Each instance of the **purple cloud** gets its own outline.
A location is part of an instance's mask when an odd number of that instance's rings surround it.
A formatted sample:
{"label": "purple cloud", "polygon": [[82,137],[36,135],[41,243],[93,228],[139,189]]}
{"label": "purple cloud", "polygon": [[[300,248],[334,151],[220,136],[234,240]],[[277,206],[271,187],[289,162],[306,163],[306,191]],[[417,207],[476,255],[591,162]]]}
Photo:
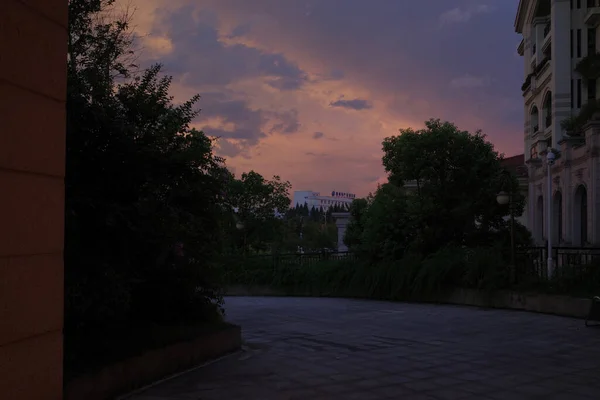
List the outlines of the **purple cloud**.
{"label": "purple cloud", "polygon": [[351,100],[340,100],[330,103],[330,107],[337,107],[349,109],[354,110],[362,110],[371,109],[372,105],[369,101],[362,99],[355,99]]}

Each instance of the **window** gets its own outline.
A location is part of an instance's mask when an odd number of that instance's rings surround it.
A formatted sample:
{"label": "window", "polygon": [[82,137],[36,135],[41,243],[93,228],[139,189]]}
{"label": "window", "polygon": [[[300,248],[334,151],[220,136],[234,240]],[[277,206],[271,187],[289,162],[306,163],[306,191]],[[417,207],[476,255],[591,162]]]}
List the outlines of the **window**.
{"label": "window", "polygon": [[582,90],[581,79],[577,79],[577,108],[581,108],[581,103],[582,97],[581,92]]}
{"label": "window", "polygon": [[587,30],[587,55],[591,55],[596,53],[596,28],[592,28]]}
{"label": "window", "polygon": [[581,29],[577,29],[576,34],[576,42],[577,58],[581,58]]}
{"label": "window", "polygon": [[570,9],[573,9],[573,0],[570,0]]}
{"label": "window", "polygon": [[595,4],[596,0],[587,0],[587,8],[592,8],[596,6]]}
{"label": "window", "polygon": [[536,159],[538,158],[538,154],[536,145],[533,145],[530,149],[530,159]]}
{"label": "window", "polygon": [[571,78],[570,85],[570,100],[571,108],[574,108],[574,83],[572,79]]}
{"label": "window", "polygon": [[596,98],[596,89],[597,87],[596,83],[596,79],[588,79],[587,82],[587,99],[590,100],[595,100]]}
{"label": "window", "polygon": [[571,57],[572,59],[574,55],[573,38],[573,30],[570,30],[570,51]]}
{"label": "window", "polygon": [[581,0],[577,0],[577,9],[580,9],[581,7]]}

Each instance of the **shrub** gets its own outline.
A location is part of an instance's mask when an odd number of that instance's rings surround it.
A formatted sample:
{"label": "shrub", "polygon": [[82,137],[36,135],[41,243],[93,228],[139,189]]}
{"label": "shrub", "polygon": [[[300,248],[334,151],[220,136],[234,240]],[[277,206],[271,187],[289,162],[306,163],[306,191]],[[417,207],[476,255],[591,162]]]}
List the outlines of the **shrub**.
{"label": "shrub", "polygon": [[487,247],[472,249],[456,246],[446,246],[427,257],[414,253],[407,253],[401,260],[372,263],[352,259],[336,261],[324,260],[313,262],[305,262],[306,259],[299,255],[285,257],[273,256],[264,257],[230,258],[224,261],[228,285],[265,286],[282,290],[291,295],[308,295],[369,298],[391,300],[434,299],[446,291],[456,287],[493,290],[506,287],[509,283],[506,265],[496,249]]}

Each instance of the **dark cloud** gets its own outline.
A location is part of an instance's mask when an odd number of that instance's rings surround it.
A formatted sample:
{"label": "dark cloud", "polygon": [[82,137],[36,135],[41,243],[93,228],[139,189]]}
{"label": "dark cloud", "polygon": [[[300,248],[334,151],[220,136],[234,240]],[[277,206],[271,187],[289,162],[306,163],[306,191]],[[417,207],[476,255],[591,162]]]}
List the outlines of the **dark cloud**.
{"label": "dark cloud", "polygon": [[[487,112],[477,117],[486,123],[481,128],[489,132],[492,139],[522,141],[522,118],[511,120],[501,119],[496,110],[508,99],[516,104],[523,104],[519,88],[523,79],[523,59],[516,56],[516,46],[520,40],[513,30],[514,17],[519,0],[491,0],[479,3],[472,0],[385,1],[373,2],[362,0],[252,0],[220,0],[214,2],[214,9],[236,16],[237,21],[248,21],[247,15],[261,15],[254,23],[245,23],[243,35],[272,49],[306,49],[306,53],[332,71],[342,71],[340,75],[359,83],[384,99],[390,111],[398,115],[424,120],[437,116],[458,122],[474,119],[470,105],[475,104],[481,94],[486,97]],[[472,86],[472,90],[460,90],[447,83],[463,75],[472,77],[471,83],[489,78],[489,84]],[[456,24],[442,26],[439,22],[450,18]]]}
{"label": "dark cloud", "polygon": [[330,107],[337,107],[355,110],[360,110],[371,109],[372,105],[369,101],[361,99],[353,99],[351,100],[340,100],[330,103]]}
{"label": "dark cloud", "polygon": [[325,157],[329,157],[329,154],[327,153],[318,153],[312,152],[308,151],[310,152],[305,152],[305,155],[313,157],[323,158]]}
{"label": "dark cloud", "polygon": [[[522,98],[519,90],[523,79],[523,59],[516,56],[516,46],[519,40],[512,28],[518,0],[492,0],[481,2],[470,0],[385,1],[371,2],[363,0],[202,0],[189,7],[158,15],[160,30],[157,35],[168,32],[174,47],[173,52],[160,60],[168,73],[182,78],[181,84],[193,87],[224,87],[240,79],[259,79],[277,90],[290,91],[301,89],[310,78],[290,57],[296,51],[299,61],[309,56],[320,65],[323,76],[315,76],[311,70],[310,79],[327,80],[343,79],[366,88],[396,116],[425,120],[431,117],[450,119],[465,129],[483,128],[492,141],[522,143]],[[254,145],[266,134],[295,132],[300,127],[288,111],[278,116],[247,108],[248,104],[229,95],[216,101],[203,96],[201,117],[222,116],[241,128],[235,132],[218,132],[225,138]],[[239,23],[230,36],[244,43],[260,43],[264,51],[242,45],[226,45],[220,40],[217,28],[220,18]],[[367,103],[351,103],[364,99],[334,101],[333,106],[362,110]],[[449,17],[455,24],[441,26],[440,21]],[[492,6],[494,12],[485,12],[483,3]],[[471,127],[461,122],[476,120]]]}
{"label": "dark cloud", "polygon": [[[207,135],[220,138],[219,143],[219,155],[232,157],[259,143],[260,139],[268,136],[265,130],[269,126],[268,134],[292,134],[297,132],[301,126],[298,117],[298,112],[294,109],[276,112],[259,109],[255,110],[250,108],[245,100],[228,100],[228,95],[221,93],[206,93],[201,99],[202,109],[195,122],[200,126]],[[210,123],[215,120],[221,121],[225,127],[221,128],[210,127]],[[233,125],[233,129],[228,128]]]}
{"label": "dark cloud", "polygon": [[313,139],[320,139],[324,137],[324,133],[322,132],[314,132],[313,137],[312,135]]}
{"label": "dark cloud", "polygon": [[260,110],[253,110],[249,108],[247,102],[240,100],[226,100],[218,101],[219,96],[209,96],[202,96],[210,99],[206,103],[202,102],[202,110],[197,121],[201,124],[218,118],[227,124],[232,124],[236,127],[232,132],[226,129],[206,128],[205,133],[209,135],[229,139],[238,139],[245,140],[253,144],[257,143],[259,139],[267,135],[263,131],[263,127],[267,119],[264,112]]}
{"label": "dark cloud", "polygon": [[[220,41],[217,29],[217,20],[212,12],[204,10],[199,17],[195,17],[193,11],[195,6],[187,6],[170,13],[165,12],[160,16],[163,28],[168,32],[174,47],[172,53],[160,59],[168,73],[185,77],[182,83],[192,86],[213,85],[225,85],[237,80],[247,78],[264,78],[268,80],[268,84],[280,90],[293,90],[301,87],[307,80],[307,74],[296,65],[290,62],[281,54],[268,54],[257,49],[238,44],[234,45],[226,45]],[[236,29],[235,35],[241,35],[247,31],[247,27],[242,26]]]}
{"label": "dark cloud", "polygon": [[295,109],[283,112],[269,112],[265,114],[274,122],[273,126],[270,131],[270,133],[291,134],[298,132],[301,126],[298,117],[298,111]]}
{"label": "dark cloud", "polygon": [[229,140],[223,138],[217,139],[218,151],[218,155],[225,157],[233,157],[239,154],[244,150],[244,146],[234,143]]}

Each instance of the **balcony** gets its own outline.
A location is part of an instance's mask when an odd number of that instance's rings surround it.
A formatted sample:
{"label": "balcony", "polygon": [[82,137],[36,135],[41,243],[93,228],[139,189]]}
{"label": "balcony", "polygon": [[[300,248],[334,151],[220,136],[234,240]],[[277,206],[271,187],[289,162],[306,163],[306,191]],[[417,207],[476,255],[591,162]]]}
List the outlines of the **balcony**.
{"label": "balcony", "polygon": [[545,58],[537,65],[535,72],[535,76],[536,82],[535,80],[536,87],[543,86],[551,76],[552,69],[550,68],[551,64],[551,59]]}
{"label": "balcony", "polygon": [[584,19],[584,23],[590,27],[594,28],[600,25],[600,7],[594,7],[589,9],[585,15]]}
{"label": "balcony", "polygon": [[521,90],[524,92],[526,92],[531,86],[533,74],[529,74],[522,85]]}

